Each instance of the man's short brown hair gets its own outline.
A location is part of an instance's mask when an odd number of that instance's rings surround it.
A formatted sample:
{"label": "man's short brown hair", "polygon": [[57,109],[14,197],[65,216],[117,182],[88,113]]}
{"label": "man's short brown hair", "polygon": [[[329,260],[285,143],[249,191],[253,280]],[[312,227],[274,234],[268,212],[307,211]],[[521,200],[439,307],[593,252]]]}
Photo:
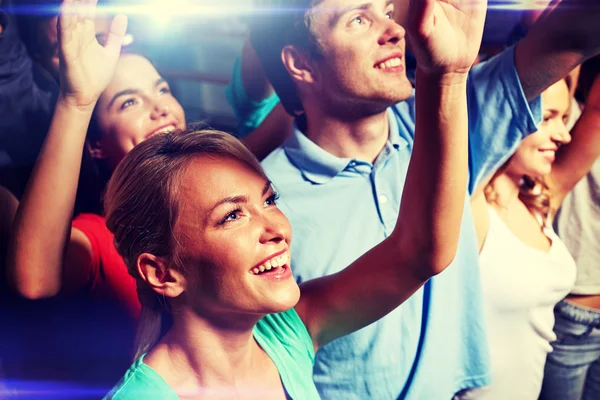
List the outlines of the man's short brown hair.
{"label": "man's short brown hair", "polygon": [[318,58],[321,54],[317,38],[311,28],[313,15],[311,10],[323,0],[275,0],[262,3],[264,8],[252,19],[250,39],[260,59],[269,80],[279,97],[283,106],[289,114],[295,115],[302,111],[303,107],[299,98],[293,81],[282,62],[281,53],[285,46],[291,45]]}

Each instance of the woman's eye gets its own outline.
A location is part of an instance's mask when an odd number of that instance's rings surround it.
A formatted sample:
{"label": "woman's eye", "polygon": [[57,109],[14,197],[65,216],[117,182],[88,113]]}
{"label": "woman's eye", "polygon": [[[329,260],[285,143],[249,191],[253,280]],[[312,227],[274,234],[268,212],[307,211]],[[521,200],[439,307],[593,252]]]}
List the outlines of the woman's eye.
{"label": "woman's eye", "polygon": [[219,223],[221,225],[227,222],[233,221],[239,219],[241,210],[237,209],[239,210],[235,210],[227,214]]}
{"label": "woman's eye", "polygon": [[390,11],[386,13],[386,17],[389,19],[393,19],[393,11]]}
{"label": "woman's eye", "polygon": [[279,195],[276,193],[274,193],[265,200],[265,205],[267,206],[276,205],[279,198]]}
{"label": "woman's eye", "polygon": [[122,110],[135,104],[135,100],[133,99],[128,99],[121,104],[120,109]]}
{"label": "woman's eye", "polygon": [[169,87],[164,87],[159,90],[160,95],[161,94],[167,94],[171,92]]}

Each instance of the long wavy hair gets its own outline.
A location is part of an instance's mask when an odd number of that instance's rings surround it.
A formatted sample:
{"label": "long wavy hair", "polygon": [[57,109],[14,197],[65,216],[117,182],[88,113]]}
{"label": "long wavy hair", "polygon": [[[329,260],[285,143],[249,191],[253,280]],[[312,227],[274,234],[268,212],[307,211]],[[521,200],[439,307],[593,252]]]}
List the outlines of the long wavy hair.
{"label": "long wavy hair", "polygon": [[[539,216],[545,225],[555,210],[551,210],[550,201],[549,189],[543,177],[538,177],[534,178],[524,175],[519,183],[519,200],[523,202],[532,214]],[[497,177],[503,174],[510,162],[510,158],[503,166],[499,168],[484,189],[484,194],[488,203],[492,204],[497,203],[497,194],[494,189],[494,183]]]}

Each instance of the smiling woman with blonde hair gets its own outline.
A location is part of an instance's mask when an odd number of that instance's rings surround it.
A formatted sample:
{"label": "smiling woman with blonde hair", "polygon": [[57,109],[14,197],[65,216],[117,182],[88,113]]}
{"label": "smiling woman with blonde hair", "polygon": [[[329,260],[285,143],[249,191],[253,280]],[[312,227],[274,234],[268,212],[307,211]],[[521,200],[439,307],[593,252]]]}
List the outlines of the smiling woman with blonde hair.
{"label": "smiling woman with blonde hair", "polygon": [[477,399],[513,399],[536,400],[540,393],[547,354],[552,351],[551,342],[555,341],[553,308],[569,293],[575,282],[576,269],[574,260],[552,227],[552,221],[565,196],[588,170],[598,155],[585,144],[598,139],[600,132],[590,114],[573,128],[573,140],[565,125],[568,119],[571,105],[571,89],[574,84],[568,75],[544,91],[542,95],[544,117],[537,132],[524,139],[514,155],[485,183],[472,198],[472,207],[479,240],[482,286],[491,358],[493,383],[488,387],[474,391]]}

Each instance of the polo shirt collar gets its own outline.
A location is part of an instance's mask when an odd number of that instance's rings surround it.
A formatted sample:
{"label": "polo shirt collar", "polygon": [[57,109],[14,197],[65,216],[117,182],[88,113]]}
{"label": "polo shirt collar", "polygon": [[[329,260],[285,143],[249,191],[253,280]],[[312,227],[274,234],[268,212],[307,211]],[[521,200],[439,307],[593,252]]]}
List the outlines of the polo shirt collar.
{"label": "polo shirt collar", "polygon": [[[301,172],[306,179],[316,184],[324,184],[328,182],[340,173],[350,165],[354,165],[359,162],[364,164],[366,162],[355,160],[352,158],[339,158],[326,151],[304,135],[297,127],[294,122],[293,132],[291,136],[287,139],[283,147],[285,152],[292,162]],[[389,120],[389,137],[385,147],[392,147],[397,150],[407,146],[408,142],[399,136],[398,125],[392,108],[388,108],[387,112]]]}

